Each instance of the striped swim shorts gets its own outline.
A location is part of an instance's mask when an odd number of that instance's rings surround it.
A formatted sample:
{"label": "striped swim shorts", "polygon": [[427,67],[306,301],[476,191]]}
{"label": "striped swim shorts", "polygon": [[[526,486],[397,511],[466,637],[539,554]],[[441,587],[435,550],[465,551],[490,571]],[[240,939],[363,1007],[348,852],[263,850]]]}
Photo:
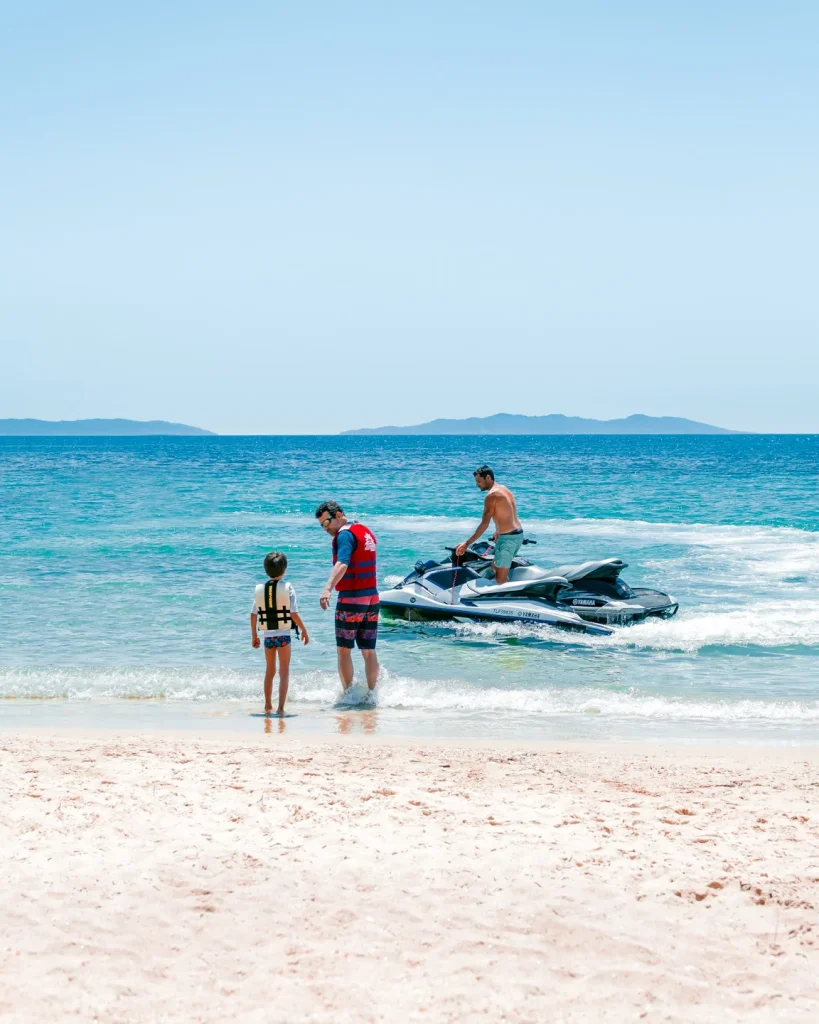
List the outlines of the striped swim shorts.
{"label": "striped swim shorts", "polygon": [[379,594],[364,596],[353,594],[340,594],[337,601],[335,616],[336,647],[351,649],[356,645],[362,650],[375,650],[377,638],[380,603]]}

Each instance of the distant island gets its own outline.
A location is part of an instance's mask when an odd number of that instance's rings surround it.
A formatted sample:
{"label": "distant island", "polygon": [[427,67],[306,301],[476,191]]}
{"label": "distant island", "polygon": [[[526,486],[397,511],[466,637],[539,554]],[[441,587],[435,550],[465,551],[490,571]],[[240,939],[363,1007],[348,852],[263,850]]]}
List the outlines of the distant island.
{"label": "distant island", "polygon": [[137,436],[160,435],[212,435],[212,432],[193,426],[163,421],[138,421],[126,419],[90,419],[51,421],[35,419],[0,419],[0,436]]}
{"label": "distant island", "polygon": [[733,434],[739,432],[679,417],[655,417],[639,414],[613,420],[600,420],[554,414],[539,416],[529,416],[500,413],[486,417],[474,417],[463,419],[438,419],[416,426],[390,426],[342,431],[342,435],[502,435],[517,434],[540,435],[604,434],[711,434]]}

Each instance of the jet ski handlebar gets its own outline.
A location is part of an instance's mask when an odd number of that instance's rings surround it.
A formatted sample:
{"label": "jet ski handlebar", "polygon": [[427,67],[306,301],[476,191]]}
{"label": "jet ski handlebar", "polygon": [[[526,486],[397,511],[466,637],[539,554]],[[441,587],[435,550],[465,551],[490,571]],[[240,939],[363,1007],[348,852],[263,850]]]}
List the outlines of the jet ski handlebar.
{"label": "jet ski handlebar", "polygon": [[[456,548],[451,546],[446,546],[446,550],[451,552],[451,559],[453,567],[462,565],[469,555],[472,560],[478,560],[484,562],[488,562],[492,559],[495,549],[495,545],[494,541],[480,541],[469,547],[463,556],[456,555]],[[536,544],[536,541],[525,537],[522,542],[523,545],[532,544]]]}
{"label": "jet ski handlebar", "polygon": [[[538,541],[528,538],[524,538],[521,545],[537,545]],[[445,550],[455,553],[456,546],[445,546]],[[480,542],[489,547],[494,547],[494,541]],[[475,551],[475,546],[473,545],[466,550],[471,551]]]}

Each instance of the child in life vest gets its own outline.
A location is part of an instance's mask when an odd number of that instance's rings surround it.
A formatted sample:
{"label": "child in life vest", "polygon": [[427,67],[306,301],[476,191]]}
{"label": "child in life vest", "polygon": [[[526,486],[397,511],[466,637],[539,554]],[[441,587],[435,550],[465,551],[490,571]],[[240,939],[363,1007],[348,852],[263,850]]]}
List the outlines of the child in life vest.
{"label": "child in life vest", "polygon": [[292,631],[298,636],[300,629],[302,641],[305,645],[309,643],[309,634],[297,610],[297,599],[292,584],[283,580],[287,565],[287,557],[281,552],[275,551],[267,554],[264,560],[264,568],[269,580],[255,587],[254,600],[250,617],[252,644],[253,648],[259,648],[263,642],[266,664],[264,683],[265,714],[272,713],[272,687],[278,664],[279,680],[278,703],[276,715],[283,716],[288,690]]}

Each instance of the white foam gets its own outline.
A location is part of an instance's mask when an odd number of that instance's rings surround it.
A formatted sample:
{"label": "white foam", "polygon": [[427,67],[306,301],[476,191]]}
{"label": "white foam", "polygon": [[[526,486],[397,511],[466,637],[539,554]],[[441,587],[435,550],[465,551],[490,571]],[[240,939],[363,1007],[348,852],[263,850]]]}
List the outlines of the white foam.
{"label": "white foam", "polygon": [[[420,680],[384,672],[378,688],[379,707],[433,712],[496,713],[554,716],[596,714],[627,718],[683,721],[688,720],[768,722],[819,722],[819,701],[697,700],[607,691],[600,688],[471,687],[460,680]],[[314,701],[325,701],[335,693],[334,680],[315,674],[299,680],[299,699]]]}
{"label": "white foam", "polygon": [[452,542],[457,543],[462,533],[468,534],[475,524],[478,517],[471,518],[427,515],[411,516],[376,515],[368,518],[373,528],[380,527],[406,533],[440,533],[452,536],[458,535]]}
{"label": "white foam", "polygon": [[[536,534],[633,539],[654,543],[672,543],[695,546],[723,546],[727,544],[737,544],[743,546],[765,544],[776,546],[783,544],[797,544],[819,553],[819,533],[791,527],[697,523],[685,524],[611,518],[538,519],[528,518],[523,520],[524,531],[527,536]],[[440,516],[395,516],[384,515],[371,517],[371,521],[389,529],[408,533],[441,532],[456,532],[475,525],[476,518]]]}
{"label": "white foam", "polygon": [[124,699],[158,699],[198,701],[255,699],[259,692],[259,672],[243,672],[231,669],[126,667],[110,668],[0,668],[0,697],[8,698],[85,700],[113,698]]}
{"label": "white foam", "polygon": [[777,648],[798,646],[819,647],[819,610],[813,601],[794,601],[758,602],[728,610],[712,607],[683,610],[672,620],[653,619],[628,627],[617,627],[613,636],[601,637],[566,632],[557,628],[516,623],[462,623],[457,625],[456,633],[487,639],[522,638],[539,639],[555,643],[588,645],[593,647],[686,652],[690,653],[709,647],[754,647]]}
{"label": "white foam", "polygon": [[[612,692],[599,687],[477,687],[456,679],[418,679],[384,671],[375,695],[379,708],[433,713],[492,714],[561,717],[592,714],[634,720],[781,723],[819,723],[819,701],[711,700],[670,697],[633,692]],[[101,699],[162,699],[178,701],[259,701],[259,673],[244,673],[231,670],[121,668],[52,670],[45,669],[7,668],[0,670],[0,695],[7,698],[88,700]],[[293,703],[310,702],[332,707],[342,695],[334,672],[310,672],[294,676],[291,691]]]}

